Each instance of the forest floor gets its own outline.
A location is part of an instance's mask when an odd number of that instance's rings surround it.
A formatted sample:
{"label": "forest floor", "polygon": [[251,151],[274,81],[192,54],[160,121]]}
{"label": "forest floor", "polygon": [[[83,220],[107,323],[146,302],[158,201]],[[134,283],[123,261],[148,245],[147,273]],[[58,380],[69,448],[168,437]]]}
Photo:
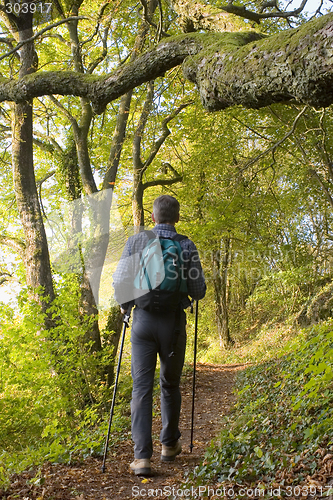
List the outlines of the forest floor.
{"label": "forest floor", "polygon": [[160,462],[161,447],[159,440],[161,421],[159,410],[154,418],[153,427],[154,453],[152,459],[153,476],[147,479],[133,475],[128,468],[133,458],[133,444],[130,438],[109,449],[105,473],[101,472],[102,459],[89,459],[77,465],[45,464],[39,473],[41,480],[34,484],[29,482],[35,475],[34,471],[19,474],[14,476],[10,485],[6,492],[0,492],[0,498],[8,500],[126,500],[149,497],[154,489],[159,499],[165,499],[164,493],[175,492],[182,486],[186,473],[191,471],[203,458],[207,447],[218,434],[221,427],[221,419],[230,409],[234,401],[233,387],[237,371],[243,369],[243,365],[225,365],[197,364],[196,378],[194,444],[192,452],[190,452],[191,419],[192,407],[192,372],[187,372],[183,375],[181,384],[182,396],[182,408],[180,424],[183,451],[174,462]]}
{"label": "forest floor", "polygon": [[[129,500],[150,498],[167,499],[193,499],[197,498],[213,500],[233,498],[256,499],[260,497],[253,494],[253,489],[248,490],[249,494],[238,496],[211,485],[210,491],[186,484],[186,477],[203,459],[207,448],[219,435],[222,417],[228,413],[233,405],[235,397],[233,392],[235,377],[238,371],[244,369],[246,365],[227,365],[197,364],[195,409],[194,446],[191,454],[190,449],[192,398],[192,374],[190,370],[183,374],[181,386],[183,400],[180,426],[182,433],[182,442],[183,450],[174,462],[161,462],[159,436],[161,421],[159,407],[154,408],[156,415],[153,422],[153,431],[154,453],[152,459],[153,476],[148,478],[137,477],[130,472],[129,465],[133,458],[133,444],[126,428],[126,435],[114,446],[110,446],[105,473],[101,472],[102,458],[91,458],[75,465],[52,464],[46,463],[39,469],[14,475],[8,488],[4,491],[0,489],[0,499],[10,500]],[[268,498],[288,498],[292,500],[319,499],[333,500],[333,455],[325,449],[319,449],[316,471],[311,477],[307,477],[305,489],[295,489],[294,494],[280,495],[273,489]]]}

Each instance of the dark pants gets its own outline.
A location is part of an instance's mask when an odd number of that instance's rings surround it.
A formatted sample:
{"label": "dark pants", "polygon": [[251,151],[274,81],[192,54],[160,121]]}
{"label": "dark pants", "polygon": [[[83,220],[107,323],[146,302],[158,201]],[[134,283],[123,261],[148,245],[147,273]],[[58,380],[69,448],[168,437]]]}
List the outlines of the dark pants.
{"label": "dark pants", "polygon": [[[152,441],[152,398],[155,368],[158,354],[160,359],[160,378],[161,400],[162,428],[160,435],[161,443],[168,446],[173,446],[180,437],[180,432],[178,427],[181,403],[181,396],[179,386],[184,361],[186,342],[186,314],[181,312],[179,333],[174,337],[175,331],[176,314],[171,312],[162,314],[151,313],[135,307],[133,314],[133,319],[131,336],[132,350],[132,356],[131,360],[133,384],[131,407],[132,425],[132,438],[134,442],[134,458],[150,458],[153,452]],[[175,350],[175,355],[170,357],[171,350]]]}

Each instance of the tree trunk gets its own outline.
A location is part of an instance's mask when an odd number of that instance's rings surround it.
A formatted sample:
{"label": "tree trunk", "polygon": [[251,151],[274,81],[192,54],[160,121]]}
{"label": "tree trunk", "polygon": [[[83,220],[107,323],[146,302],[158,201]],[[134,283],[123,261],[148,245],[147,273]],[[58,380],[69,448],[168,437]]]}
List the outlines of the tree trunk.
{"label": "tree trunk", "polygon": [[154,83],[149,81],[147,93],[142,112],[139,119],[133,139],[133,178],[132,201],[132,209],[135,232],[138,232],[144,225],[143,196],[144,191],[142,179],[143,173],[147,168],[142,161],[141,156],[141,152],[142,138],[148,121],[152,106],[154,94]]}
{"label": "tree trunk", "polygon": [[[48,248],[44,226],[42,218],[35,178],[33,159],[33,122],[32,101],[13,105],[12,130],[12,155],[13,177],[17,205],[25,237],[26,248],[25,253],[25,263],[27,284],[33,289],[33,296],[41,305],[44,313],[54,298],[54,293]],[[36,61],[33,42],[26,42],[20,52],[21,61],[20,78],[33,73],[36,69]],[[19,36],[21,43],[33,35],[32,26],[32,16],[24,13],[18,22],[19,28]]]}
{"label": "tree trunk", "polygon": [[132,209],[135,232],[138,232],[144,225],[144,217],[143,198],[145,190],[151,187],[172,185],[173,184],[182,181],[182,176],[168,163],[164,163],[165,173],[169,173],[174,177],[168,178],[159,178],[143,183],[143,174],[151,165],[155,159],[164,143],[171,132],[168,126],[169,122],[173,119],[184,109],[192,103],[190,102],[184,102],[170,113],[167,117],[163,119],[161,126],[162,132],[160,136],[152,145],[146,160],[142,161],[142,153],[141,149],[142,143],[142,138],[148,121],[152,106],[154,95],[154,82],[149,82],[148,87],[147,94],[141,115],[133,139],[133,178],[132,201]]}
{"label": "tree trunk", "polygon": [[233,342],[230,336],[227,300],[228,272],[228,267],[230,255],[230,237],[225,237],[222,241],[224,246],[222,258],[220,250],[213,252],[212,258],[213,272],[213,278],[215,301],[217,326],[221,348],[223,349],[230,348]]}
{"label": "tree trunk", "polygon": [[144,228],[144,217],[143,200],[143,196],[144,192],[140,172],[134,171],[133,182],[132,205],[133,220],[134,230],[135,233],[139,232],[140,228]]}
{"label": "tree trunk", "polygon": [[112,348],[112,357],[110,362],[105,368],[105,372],[107,384],[110,388],[114,381],[114,369],[116,357],[117,352],[122,329],[123,321],[123,316],[118,306],[116,306],[111,308],[108,317],[106,328],[105,327],[106,334],[104,339],[106,344]]}

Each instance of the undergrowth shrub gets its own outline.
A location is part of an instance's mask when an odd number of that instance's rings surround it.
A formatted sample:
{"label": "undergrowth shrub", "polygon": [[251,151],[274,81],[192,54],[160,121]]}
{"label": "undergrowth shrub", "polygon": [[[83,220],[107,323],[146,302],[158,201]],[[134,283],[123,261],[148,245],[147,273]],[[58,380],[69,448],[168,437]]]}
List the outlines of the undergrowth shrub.
{"label": "undergrowth shrub", "polygon": [[[0,482],[7,482],[9,474],[46,461],[65,462],[69,463],[93,455],[101,455],[103,451],[113,388],[107,387],[100,373],[100,366],[104,365],[112,354],[106,349],[102,356],[91,354],[82,340],[88,324],[78,320],[76,290],[68,283],[63,286],[52,307],[52,312],[55,318],[61,319],[55,328],[47,332],[43,329],[44,317],[38,305],[30,302],[25,292],[20,296],[19,311],[3,304],[0,311]],[[129,407],[131,381],[129,368],[125,361],[122,367],[122,379],[118,389],[117,406],[113,421],[113,434],[110,441],[124,437],[130,427],[128,412],[123,409]]]}
{"label": "undergrowth shrub", "polygon": [[[238,402],[230,415],[225,419],[218,446],[214,445],[208,450],[204,463],[195,469],[194,480],[198,482],[216,480],[220,482],[229,481],[236,483],[249,482],[253,480],[273,481],[284,470],[294,471],[291,480],[298,484],[317,467],[315,452],[322,445],[333,450],[333,322],[329,322],[302,331],[285,346],[279,357],[248,368],[239,376],[237,388]],[[298,471],[297,464],[302,464]]]}
{"label": "undergrowth shrub", "polygon": [[330,277],[326,275],[319,276],[315,274],[311,265],[303,265],[305,266],[282,270],[276,270],[262,276],[257,282],[251,294],[246,297],[245,304],[240,308],[233,309],[232,303],[230,309],[230,329],[236,344],[241,343],[250,336],[256,335],[260,330],[263,325],[273,325],[284,322],[288,323],[296,317],[316,294],[320,292],[327,281],[331,282]]}

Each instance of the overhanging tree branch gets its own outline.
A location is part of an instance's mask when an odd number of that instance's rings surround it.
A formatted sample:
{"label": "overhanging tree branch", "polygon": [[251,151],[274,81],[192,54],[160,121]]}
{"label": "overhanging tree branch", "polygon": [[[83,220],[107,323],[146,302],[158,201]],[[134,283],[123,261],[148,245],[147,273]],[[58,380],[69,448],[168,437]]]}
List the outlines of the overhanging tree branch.
{"label": "overhanging tree branch", "polygon": [[143,191],[151,187],[160,186],[164,186],[171,185],[175,183],[179,182],[182,180],[182,176],[180,174],[179,176],[168,179],[157,179],[143,183],[142,186]]}
{"label": "overhanging tree branch", "polygon": [[[284,11],[278,10],[274,12],[264,12],[263,10],[259,13],[247,10],[246,7],[234,5],[232,2],[227,5],[221,6],[221,10],[231,14],[234,14],[245,19],[251,20],[259,24],[261,19],[276,18],[282,18],[287,19],[291,17],[295,17],[299,15],[303,11],[308,0],[303,0],[299,8],[295,9],[292,11]],[[265,7],[269,7],[276,6],[276,2],[270,2],[265,5]]]}
{"label": "overhanging tree branch", "polygon": [[91,102],[95,112],[102,113],[108,103],[141,84],[161,76],[170,69],[182,63],[185,77],[197,85],[204,107],[210,111],[215,111],[236,105],[257,109],[273,103],[296,101],[316,107],[324,107],[333,103],[333,49],[332,44],[333,14],[329,14],[305,24],[298,28],[284,31],[264,39],[260,34],[253,32],[203,34],[199,33],[176,36],[162,42],[153,50],[124,65],[110,75],[98,76],[86,75],[69,71],[37,72],[17,80],[0,77],[0,101],[22,102],[38,96],[55,94],[85,97]]}
{"label": "overhanging tree branch", "polygon": [[[328,15],[311,21],[298,28],[284,31],[265,40],[261,40],[242,46],[219,48],[215,44],[215,52],[206,49],[205,60],[200,52],[194,56],[186,58],[183,64],[184,75],[198,87],[203,104],[209,111],[215,111],[236,105],[257,109],[273,103],[296,101],[318,107],[329,106],[333,101],[333,50],[331,42],[331,31],[333,27],[333,14]],[[237,34],[229,34],[236,40]]]}
{"label": "overhanging tree branch", "polygon": [[47,218],[46,212],[45,212],[43,203],[42,194],[42,186],[45,181],[46,181],[56,173],[55,170],[53,170],[45,175],[43,178],[37,181],[36,180],[36,184],[38,189],[39,200],[41,208],[42,213],[45,219]]}
{"label": "overhanging tree branch", "polygon": [[[181,35],[160,43],[157,48],[142,55],[110,74],[102,76],[85,75],[77,72],[69,71],[63,71],[37,72],[17,80],[0,77],[0,102],[7,101],[20,102],[29,100],[35,97],[55,94],[85,97],[91,101],[96,113],[102,113],[108,103],[116,99],[125,93],[147,81],[151,80],[163,75],[170,69],[182,63],[187,56],[197,54],[204,46],[205,35],[195,35]],[[262,37],[258,33],[246,34],[241,38],[238,33],[239,43],[243,40],[243,44]],[[220,41],[223,45],[223,34],[208,35],[211,43]]]}

